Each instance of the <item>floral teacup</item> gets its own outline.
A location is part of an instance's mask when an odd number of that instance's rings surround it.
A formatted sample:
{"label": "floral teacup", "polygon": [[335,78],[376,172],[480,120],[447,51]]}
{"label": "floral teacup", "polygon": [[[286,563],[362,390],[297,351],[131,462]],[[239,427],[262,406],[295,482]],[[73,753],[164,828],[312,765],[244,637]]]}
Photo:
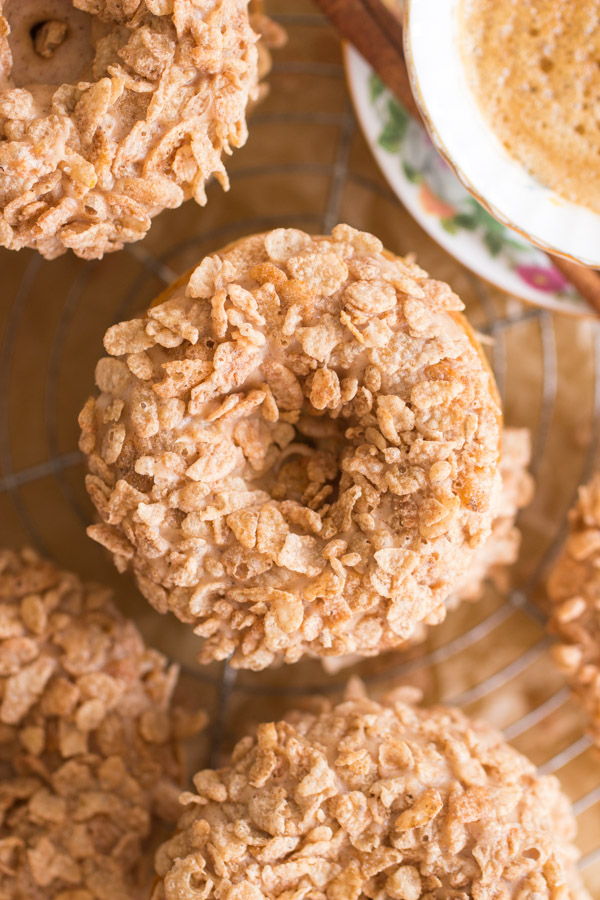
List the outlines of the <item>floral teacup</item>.
{"label": "floral teacup", "polygon": [[405,55],[415,97],[434,144],[446,159],[470,193],[498,220],[544,250],[596,268],[600,266],[600,215],[585,207],[568,201],[541,183],[508,153],[487,123],[470,88],[460,50],[458,13],[461,0],[404,0],[404,23]]}

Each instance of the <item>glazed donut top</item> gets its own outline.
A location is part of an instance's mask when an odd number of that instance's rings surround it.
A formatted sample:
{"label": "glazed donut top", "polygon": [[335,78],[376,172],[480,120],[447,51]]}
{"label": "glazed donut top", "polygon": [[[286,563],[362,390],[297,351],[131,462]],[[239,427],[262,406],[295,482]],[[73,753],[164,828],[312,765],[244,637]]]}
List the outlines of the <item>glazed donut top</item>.
{"label": "glazed donut top", "polygon": [[153,215],[192,196],[202,205],[206,200],[205,183],[213,174],[226,188],[228,179],[221,158],[246,140],[245,107],[257,91],[257,36],[248,23],[248,0],[64,0],[2,0],[0,10],[0,243],[15,250],[28,244],[50,258],[72,247],[81,257],[97,257],[145,234]]}
{"label": "glazed donut top", "polygon": [[275,661],[294,661],[304,654],[374,653],[405,640],[419,622],[441,620],[445,601],[475,550],[489,536],[493,498],[498,488],[499,409],[492,377],[458,311],[463,306],[447,285],[429,279],[417,266],[384,253],[379,239],[340,224],[329,238],[315,238],[295,229],[282,229],[244,239],[202,262],[142,318],[112,326],[104,340],[111,357],[100,360],[95,374],[102,394],[82,411],[82,448],[90,457],[88,488],[105,524],[91,527],[90,534],[114,551],[118,566],[131,562],[142,590],[160,610],[171,609],[206,639],[203,659],[232,655],[233,664],[261,668]]}
{"label": "glazed donut top", "polygon": [[573,864],[577,854],[571,843],[575,830],[574,817],[555,777],[538,776],[532,764],[503,741],[501,735],[485,724],[470,722],[458,709],[419,709],[408,699],[408,688],[380,704],[356,693],[333,707],[324,701],[320,713],[296,712],[283,721],[259,725],[257,736],[240,740],[226,769],[200,771],[194,778],[195,792],[181,796],[186,805],[177,834],[156,852],[156,866],[160,878],[151,900],[190,900],[225,896],[239,900],[258,900],[312,896],[343,900],[366,898],[409,900],[455,898],[485,900],[538,900],[588,898]]}

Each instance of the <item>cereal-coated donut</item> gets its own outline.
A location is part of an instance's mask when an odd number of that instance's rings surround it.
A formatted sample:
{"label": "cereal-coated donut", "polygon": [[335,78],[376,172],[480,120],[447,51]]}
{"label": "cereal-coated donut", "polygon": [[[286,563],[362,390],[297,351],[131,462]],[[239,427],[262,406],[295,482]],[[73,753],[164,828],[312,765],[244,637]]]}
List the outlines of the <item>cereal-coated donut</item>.
{"label": "cereal-coated donut", "polygon": [[569,533],[562,551],[552,570],[548,583],[548,592],[551,605],[550,629],[558,636],[560,642],[553,649],[554,659],[568,677],[573,690],[582,703],[590,718],[592,736],[600,747],[600,486],[600,475],[596,474],[590,483],[580,488],[577,501],[569,516]]}
{"label": "cereal-coated donut", "polygon": [[555,777],[538,775],[532,763],[504,742],[501,735],[488,725],[468,720],[460,710],[448,708],[421,709],[402,691],[379,704],[361,695],[355,688],[345,701],[334,706],[324,703],[320,713],[296,712],[284,720],[259,726],[256,737],[244,737],[237,745],[227,768],[200,771],[194,778],[195,791],[181,796],[186,807],[174,836],[156,852],[157,881],[151,900],[195,900],[226,897],[230,900],[289,900],[310,897],[332,900],[476,900],[583,900],[588,897],[574,864],[578,854],[571,842],[575,833],[574,814]]}
{"label": "cereal-coated donut", "polygon": [[327,239],[287,228],[245,238],[206,259],[169,289],[143,317],[111,326],[105,337],[106,356],[95,369],[100,396],[89,400],[80,416],[82,448],[89,458],[88,491],[103,521],[88,532],[112,551],[118,568],[132,567],[142,591],[159,611],[171,610],[205,639],[201,659],[232,657],[233,666],[256,668],[309,656],[372,655],[406,641],[418,624],[443,620],[446,600],[489,533],[500,480],[498,469],[500,414],[493,378],[460,311],[462,303],[446,284],[431,280],[415,265],[386,253],[377,238],[340,224]]}
{"label": "cereal-coated donut", "polygon": [[176,821],[181,764],[177,740],[203,724],[203,714],[189,717],[171,705],[171,697],[177,678],[177,667],[168,664],[161,654],[146,647],[135,626],[116,611],[105,589],[87,585],[29,551],[0,551],[0,896],[5,900],[141,900],[147,898],[152,875],[146,857],[160,820]]}
{"label": "cereal-coated donut", "polygon": [[[531,452],[529,429],[503,427],[499,468],[502,482],[500,491],[495,500],[491,534],[487,540],[478,547],[469,565],[445,603],[447,610],[453,610],[464,601],[475,602],[481,599],[490,583],[499,593],[506,594],[510,586],[512,566],[518,558],[521,544],[521,533],[516,523],[519,512],[529,504],[532,498],[534,485],[533,479],[528,470]],[[359,653],[349,653],[342,656],[327,656],[321,660],[327,673],[334,674],[361,661]],[[422,622],[414,630],[410,638],[402,646],[403,650],[425,641],[431,628]]]}
{"label": "cereal-coated donut", "polygon": [[225,188],[229,185],[221,156],[246,142],[246,106],[258,91],[256,34],[249,23],[247,0],[32,0],[0,0],[0,245],[13,249],[33,246],[49,259],[71,249],[78,255],[91,260],[144,236],[156,214],[192,196],[200,205],[206,202],[205,184],[213,174]]}

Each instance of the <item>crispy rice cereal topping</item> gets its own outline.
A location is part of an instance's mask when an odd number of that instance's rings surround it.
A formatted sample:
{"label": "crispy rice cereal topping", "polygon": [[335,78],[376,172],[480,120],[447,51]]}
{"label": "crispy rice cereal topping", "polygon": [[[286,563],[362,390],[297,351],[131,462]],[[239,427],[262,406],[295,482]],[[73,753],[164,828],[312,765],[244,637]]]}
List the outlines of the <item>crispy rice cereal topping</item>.
{"label": "crispy rice cereal topping", "polygon": [[4,900],[137,900],[148,896],[148,874],[142,850],[157,816],[172,820],[176,809],[180,771],[176,739],[202,725],[202,716],[189,718],[169,705],[178,673],[159,653],[146,647],[132,622],[122,618],[110,601],[107,590],[83,585],[76,576],[60,571],[30,551],[0,551],[0,897]]}
{"label": "crispy rice cereal topping", "polygon": [[276,900],[339,900],[447,898],[482,900],[584,900],[587,896],[573,864],[578,854],[572,844],[576,823],[556,778],[538,776],[532,763],[503,742],[501,735],[483,723],[472,723],[457,709],[415,707],[406,688],[379,704],[362,695],[355,685],[347,700],[332,708],[325,700],[320,714],[297,713],[282,721],[259,726],[256,738],[246,737],[237,744],[228,768],[200,771],[194,778],[195,792],[181,795],[186,808],[174,837],[160,848],[155,858],[159,879],[151,900]]}
{"label": "crispy rice cereal topping", "polygon": [[419,623],[443,620],[446,600],[475,553],[489,535],[497,490],[500,416],[492,377],[459,311],[463,305],[447,285],[431,280],[415,265],[384,253],[379,239],[340,224],[329,238],[315,238],[292,228],[249,237],[204,260],[142,318],[112,326],[105,336],[106,356],[95,369],[100,396],[89,400],[81,414],[82,448],[89,458],[88,490],[102,521],[88,532],[111,551],[119,569],[133,568],[142,592],[159,611],[171,610],[205,639],[202,660],[232,656],[232,665],[257,669],[309,655],[373,654],[404,642]]}
{"label": "crispy rice cereal topping", "polygon": [[491,580],[501,592],[507,591],[509,584],[509,568],[517,559],[521,541],[520,531],[515,523],[518,513],[531,502],[534,489],[533,479],[527,470],[531,455],[531,441],[529,429],[505,428],[502,431],[500,465],[502,486],[495,503],[491,534],[487,541],[479,548],[458,586],[456,593],[457,602],[463,600],[477,600],[481,595],[486,581]]}
{"label": "crispy rice cereal topping", "polygon": [[569,534],[561,555],[557,561],[548,582],[548,592],[552,605],[550,627],[558,635],[560,642],[554,649],[554,657],[558,665],[568,676],[572,687],[590,716],[593,736],[600,747],[600,475],[596,475],[588,485],[580,488],[578,500],[571,512]]}
{"label": "crispy rice cereal topping", "polygon": [[[491,535],[477,550],[466,571],[446,603],[447,610],[456,608],[462,601],[474,602],[480,599],[484,593],[486,583],[491,582],[499,592],[506,593],[510,585],[510,567],[518,557],[521,541],[521,534],[516,524],[517,515],[532,499],[534,482],[527,470],[530,460],[530,433],[528,429],[504,428],[502,434],[500,465],[502,487],[495,501]],[[360,661],[360,655],[355,653],[334,657],[323,657],[322,662],[327,673],[334,674]],[[417,626],[408,640],[402,646],[402,650],[425,640],[429,632],[429,627],[422,623]]]}
{"label": "crispy rice cereal topping", "polygon": [[[0,0],[0,244],[11,249],[34,247],[49,259],[71,249],[82,258],[97,258],[145,235],[155,214],[178,205],[191,196],[203,206],[207,179],[214,175],[226,190],[229,181],[221,157],[245,142],[247,135],[245,116],[248,101],[258,94],[256,35],[248,22],[248,0],[82,0],[47,2],[58,7],[57,17],[35,26],[36,6],[29,0]],[[260,15],[254,20],[269,40],[278,41],[281,34]],[[61,43],[70,36],[73,46]]]}

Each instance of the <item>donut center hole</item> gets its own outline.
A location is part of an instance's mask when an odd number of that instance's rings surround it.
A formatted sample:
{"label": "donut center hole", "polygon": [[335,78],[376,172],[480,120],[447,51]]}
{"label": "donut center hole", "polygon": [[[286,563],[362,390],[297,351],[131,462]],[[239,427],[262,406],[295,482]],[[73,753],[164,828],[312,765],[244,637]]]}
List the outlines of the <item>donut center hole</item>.
{"label": "donut center hole", "polygon": [[[316,509],[321,507],[325,503],[331,503],[338,499],[341,470],[341,460],[344,448],[343,427],[339,421],[333,421],[324,417],[316,426],[311,423],[313,416],[308,416],[295,429],[294,440],[286,449],[270,472],[268,482],[265,488],[277,500],[292,500]],[[321,423],[324,427],[323,433],[319,434]]]}
{"label": "donut center hole", "polygon": [[70,0],[37,0],[37,2],[10,0],[6,5],[5,14],[10,26],[8,41],[12,61],[9,76],[13,86],[29,88],[40,85],[56,86],[91,79],[91,72],[95,51],[92,29],[93,18],[90,14],[75,8]]}
{"label": "donut center hole", "polygon": [[68,34],[68,26],[65,22],[55,19],[47,19],[37,23],[30,28],[30,36],[36,53],[45,59],[51,59],[55,52],[65,40]]}

